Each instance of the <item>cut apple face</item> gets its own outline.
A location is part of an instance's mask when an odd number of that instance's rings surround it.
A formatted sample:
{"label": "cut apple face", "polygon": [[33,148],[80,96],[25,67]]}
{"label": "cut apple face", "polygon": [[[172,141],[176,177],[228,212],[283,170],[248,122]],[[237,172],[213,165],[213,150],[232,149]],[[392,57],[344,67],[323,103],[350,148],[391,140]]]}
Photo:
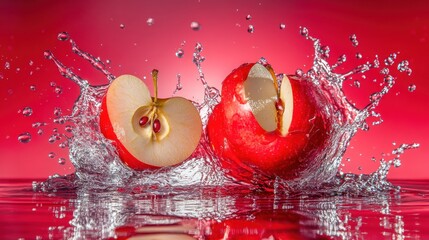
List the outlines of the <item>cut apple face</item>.
{"label": "cut apple face", "polygon": [[[152,98],[146,85],[138,78],[131,75],[122,75],[113,81],[106,94],[103,108],[107,113],[102,114],[100,118],[102,131],[106,137],[117,142],[124,149],[120,149],[119,153],[122,161],[129,166],[135,169],[142,170],[147,166],[160,167],[175,165],[182,162],[190,156],[196,148],[199,142],[202,131],[202,122],[198,111],[192,102],[184,98],[178,97],[174,97],[166,99],[157,99],[157,71],[154,70],[153,74],[155,90],[155,96]],[[109,128],[114,133],[109,133]],[[121,154],[121,150],[127,152]],[[111,126],[110,128],[104,125]]]}
{"label": "cut apple face", "polygon": [[292,121],[293,107],[293,97],[292,88],[288,77],[284,75],[279,93],[278,91],[276,79],[274,79],[274,75],[263,65],[256,63],[250,70],[247,78],[244,82],[244,90],[245,98],[254,116],[258,123],[265,131],[270,132],[278,130],[282,136],[286,136]]}

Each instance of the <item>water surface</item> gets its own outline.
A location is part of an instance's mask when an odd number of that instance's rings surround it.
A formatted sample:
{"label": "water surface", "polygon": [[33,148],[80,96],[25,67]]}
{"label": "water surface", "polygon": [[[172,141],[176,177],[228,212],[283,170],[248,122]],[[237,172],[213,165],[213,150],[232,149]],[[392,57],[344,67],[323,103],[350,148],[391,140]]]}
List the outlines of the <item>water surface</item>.
{"label": "water surface", "polygon": [[155,235],[161,239],[230,239],[401,239],[429,239],[429,200],[429,180],[394,180],[393,184],[400,187],[400,191],[381,192],[365,196],[350,196],[346,194],[314,195],[307,193],[284,195],[267,192],[253,192],[245,188],[233,187],[217,187],[197,188],[193,187],[154,189],[131,192],[121,189],[99,191],[80,189],[51,192],[34,192],[32,188],[32,180],[10,179],[1,179],[0,184],[0,235],[2,239],[100,239],[136,236],[151,237]]}

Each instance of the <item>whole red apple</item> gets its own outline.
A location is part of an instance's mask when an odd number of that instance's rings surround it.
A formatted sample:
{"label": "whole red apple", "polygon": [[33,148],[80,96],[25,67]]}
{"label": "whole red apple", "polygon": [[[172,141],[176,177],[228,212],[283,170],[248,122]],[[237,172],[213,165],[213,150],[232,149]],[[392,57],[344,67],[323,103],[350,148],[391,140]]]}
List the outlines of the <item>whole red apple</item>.
{"label": "whole red apple", "polygon": [[155,91],[155,96],[151,97],[149,90],[143,81],[131,75],[123,75],[114,80],[108,89],[102,103],[100,118],[100,128],[105,137],[113,141],[118,150],[119,157],[129,167],[136,170],[152,169],[179,164],[191,155],[197,146],[201,137],[202,129],[202,122],[198,111],[191,101],[180,97],[175,97],[164,99],[157,98],[157,75],[158,71],[154,69],[153,76]]}
{"label": "whole red apple", "polygon": [[323,150],[329,136],[330,126],[328,119],[321,106],[320,101],[323,96],[319,93],[313,83],[284,75],[279,87],[274,71],[270,67],[256,63],[243,65],[233,71],[226,78],[222,83],[221,103],[217,105],[209,118],[207,130],[209,140],[214,151],[220,158],[222,165],[229,170],[231,175],[242,180],[251,180],[253,173],[258,172],[272,178],[278,176],[284,179],[294,179],[300,177],[312,163],[312,159]]}

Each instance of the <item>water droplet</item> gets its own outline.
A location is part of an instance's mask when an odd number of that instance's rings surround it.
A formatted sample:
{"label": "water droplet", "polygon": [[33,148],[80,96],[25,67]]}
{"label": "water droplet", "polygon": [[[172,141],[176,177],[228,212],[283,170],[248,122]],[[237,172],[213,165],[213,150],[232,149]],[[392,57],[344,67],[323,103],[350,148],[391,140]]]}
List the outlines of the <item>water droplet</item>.
{"label": "water droplet", "polygon": [[72,126],[68,125],[65,126],[65,131],[68,132],[72,132],[73,128]]}
{"label": "water droplet", "polygon": [[36,90],[36,86],[35,85],[31,85],[30,88],[31,91],[35,91]]}
{"label": "water droplet", "polygon": [[306,38],[308,38],[309,34],[308,29],[305,27],[300,27],[300,34]]}
{"label": "water droplet", "polygon": [[330,50],[329,46],[322,46],[320,49],[321,57],[325,59],[329,58]]}
{"label": "water droplet", "polygon": [[30,67],[31,66],[35,63],[31,60],[29,62]]}
{"label": "water droplet", "polygon": [[182,88],[181,79],[181,74],[177,74],[176,76],[177,80],[176,88],[173,93],[174,94],[178,91],[182,90],[183,86]]}
{"label": "water droplet", "polygon": [[63,90],[62,91],[62,87],[58,86],[56,86],[54,90],[55,93],[57,94],[61,94]]}
{"label": "water droplet", "polygon": [[59,118],[55,118],[53,121],[54,123],[59,124],[63,124],[67,121],[66,120],[64,117],[57,117]]}
{"label": "water droplet", "polygon": [[362,59],[362,57],[363,57],[361,53],[356,53],[356,58],[358,59]]}
{"label": "water droplet", "polygon": [[408,91],[410,92],[414,92],[416,89],[416,85],[414,84],[412,84],[408,86]]}
{"label": "water droplet", "polygon": [[360,82],[357,80],[355,80],[353,84],[356,88],[360,88]]}
{"label": "water droplet", "polygon": [[60,149],[61,148],[65,148],[68,147],[68,141],[66,141],[59,144]]}
{"label": "water droplet", "polygon": [[380,72],[381,74],[385,75],[389,74],[389,68],[383,68]]}
{"label": "water droplet", "polygon": [[57,107],[55,107],[54,110],[54,114],[55,116],[59,116],[63,113],[62,112],[61,108]]}
{"label": "water droplet", "polygon": [[265,59],[267,58],[261,57],[258,61],[259,64],[266,65],[268,64],[268,61]]}
{"label": "water droplet", "polygon": [[175,55],[179,58],[182,58],[184,54],[184,50],[181,48],[180,48],[176,51]]}
{"label": "water droplet", "polygon": [[10,68],[10,63],[9,62],[5,62],[4,68],[7,70],[11,69]]}
{"label": "water droplet", "polygon": [[28,143],[30,142],[32,138],[30,133],[26,132],[23,133],[18,136],[18,141],[20,141],[22,143]]}
{"label": "water droplet", "polygon": [[38,129],[37,132],[38,135],[42,135],[44,133],[42,129]]}
{"label": "water droplet", "polygon": [[53,152],[50,152],[48,155],[49,158],[53,158],[57,155]]}
{"label": "water droplet", "polygon": [[52,134],[49,138],[48,141],[49,143],[53,143],[57,141],[57,140],[61,140],[61,136],[57,133],[54,133],[56,134]]}
{"label": "water droplet", "polygon": [[304,75],[304,71],[301,69],[297,69],[295,73],[298,77],[303,77]]}
{"label": "water droplet", "polygon": [[199,23],[195,21],[194,21],[192,22],[191,22],[190,26],[192,30],[196,31],[200,30],[201,27]]}
{"label": "water droplet", "polygon": [[148,26],[152,26],[154,23],[154,19],[152,18],[148,18],[146,22]]}
{"label": "water droplet", "polygon": [[125,25],[123,24],[121,24],[119,25],[121,29],[124,29],[125,27]]}
{"label": "water droplet", "polygon": [[45,58],[49,60],[51,60],[53,56],[51,52],[49,50],[45,50],[47,51],[43,51],[45,52],[43,53]]}
{"label": "water droplet", "polygon": [[286,28],[286,25],[284,23],[280,23],[279,28],[282,30]]}
{"label": "water droplet", "polygon": [[409,62],[406,60],[401,61],[398,65],[397,68],[399,71],[400,72],[405,72],[408,74],[406,75],[411,75],[412,71],[410,67],[409,69]]}
{"label": "water droplet", "polygon": [[53,87],[57,86],[56,85],[56,83],[54,82],[50,82],[50,86]]}
{"label": "water droplet", "polygon": [[111,61],[108,59],[104,62],[106,62],[106,64],[110,64]]}
{"label": "water droplet", "polygon": [[60,165],[64,165],[66,163],[66,159],[64,158],[60,158],[59,157],[58,162]]}
{"label": "water droplet", "polygon": [[48,124],[44,122],[36,122],[32,124],[33,129],[34,128],[38,128],[44,126],[46,126]]}
{"label": "water droplet", "polygon": [[252,17],[249,13],[246,17],[246,20],[251,20],[252,18]]}
{"label": "water droplet", "polygon": [[352,34],[349,38],[352,43],[353,46],[356,47],[358,46],[358,43],[356,34]]}
{"label": "water droplet", "polygon": [[70,37],[68,33],[66,32],[60,32],[59,34],[58,32],[57,39],[61,41],[66,41],[70,39]]}
{"label": "water droplet", "polygon": [[401,166],[401,163],[400,159],[397,158],[393,160],[393,166],[396,168]]}
{"label": "water droplet", "polygon": [[254,33],[254,26],[253,25],[249,25],[247,29],[248,33]]}
{"label": "water droplet", "polygon": [[31,107],[24,107],[22,111],[22,114],[27,117],[31,116],[33,113],[33,111]]}
{"label": "water droplet", "polygon": [[197,42],[195,46],[195,51],[199,53],[203,50],[203,47],[201,43]]}

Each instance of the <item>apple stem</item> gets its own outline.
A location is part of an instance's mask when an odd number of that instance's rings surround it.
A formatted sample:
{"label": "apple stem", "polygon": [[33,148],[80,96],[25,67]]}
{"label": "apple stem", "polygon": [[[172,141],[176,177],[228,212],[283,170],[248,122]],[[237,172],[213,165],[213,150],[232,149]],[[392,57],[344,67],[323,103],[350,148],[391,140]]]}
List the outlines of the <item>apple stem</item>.
{"label": "apple stem", "polygon": [[158,92],[157,79],[158,81],[158,71],[157,69],[153,69],[152,72],[152,77],[154,88],[155,93],[154,94],[154,100],[155,104],[157,102]]}

